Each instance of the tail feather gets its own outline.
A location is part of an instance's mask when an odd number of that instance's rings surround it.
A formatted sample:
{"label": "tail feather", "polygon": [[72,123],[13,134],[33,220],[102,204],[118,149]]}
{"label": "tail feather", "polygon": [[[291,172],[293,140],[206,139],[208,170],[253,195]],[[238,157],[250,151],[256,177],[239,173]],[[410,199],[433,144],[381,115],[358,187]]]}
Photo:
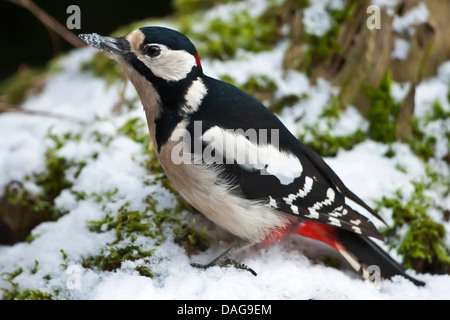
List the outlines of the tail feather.
{"label": "tail feather", "polygon": [[337,229],[336,232],[338,241],[341,247],[337,250],[342,254],[346,260],[353,260],[354,265],[349,261],[355,269],[360,268],[357,271],[361,272],[362,276],[367,278],[369,274],[367,270],[368,266],[377,266],[381,274],[381,278],[389,279],[397,275],[400,275],[409,280],[418,286],[424,286],[426,283],[413,278],[405,273],[405,269],[376,244],[370,239],[348,231],[347,230]]}
{"label": "tail feather", "polygon": [[315,222],[304,220],[296,231],[297,234],[323,242],[331,246],[337,250],[350,265],[366,279],[370,276],[368,266],[375,266],[379,268],[381,278],[389,279],[397,275],[400,275],[409,280],[418,286],[422,286],[426,284],[415,279],[405,273],[404,268],[387,254],[385,251],[368,238],[350,231]]}

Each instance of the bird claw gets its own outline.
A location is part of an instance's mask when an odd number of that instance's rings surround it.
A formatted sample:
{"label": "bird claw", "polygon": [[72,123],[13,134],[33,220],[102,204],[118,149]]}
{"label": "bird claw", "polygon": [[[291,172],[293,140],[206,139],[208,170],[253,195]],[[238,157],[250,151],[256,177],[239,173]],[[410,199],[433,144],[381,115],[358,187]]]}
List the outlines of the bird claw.
{"label": "bird claw", "polygon": [[214,266],[225,267],[230,265],[236,268],[237,269],[249,271],[252,275],[257,276],[257,273],[246,265],[245,264],[241,264],[231,259],[227,259],[221,262],[212,262],[208,264],[202,265],[204,264],[192,263],[191,265],[192,267],[206,270],[207,269]]}

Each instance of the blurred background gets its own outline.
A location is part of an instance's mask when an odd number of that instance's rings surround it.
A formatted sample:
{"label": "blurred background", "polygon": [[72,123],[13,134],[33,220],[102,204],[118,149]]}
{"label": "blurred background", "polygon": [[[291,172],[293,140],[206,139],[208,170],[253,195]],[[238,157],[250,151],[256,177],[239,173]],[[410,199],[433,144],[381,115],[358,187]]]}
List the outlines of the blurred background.
{"label": "blurred background", "polygon": [[[14,73],[20,68],[31,67],[42,67],[54,56],[73,48],[73,46],[46,27],[26,8],[6,0],[0,0],[0,10],[1,14],[0,25],[0,37],[3,42],[0,58],[1,63],[0,74],[0,82]],[[71,5],[76,5],[80,7],[82,16],[81,30],[73,30],[75,34],[95,32],[101,34],[109,34],[120,26],[127,24],[133,21],[151,17],[160,17],[173,13],[172,1],[168,0],[160,1],[155,0],[143,1],[131,1],[115,0],[109,1],[67,0],[50,1],[42,0],[35,0],[34,3],[64,26],[69,15],[65,10]]]}

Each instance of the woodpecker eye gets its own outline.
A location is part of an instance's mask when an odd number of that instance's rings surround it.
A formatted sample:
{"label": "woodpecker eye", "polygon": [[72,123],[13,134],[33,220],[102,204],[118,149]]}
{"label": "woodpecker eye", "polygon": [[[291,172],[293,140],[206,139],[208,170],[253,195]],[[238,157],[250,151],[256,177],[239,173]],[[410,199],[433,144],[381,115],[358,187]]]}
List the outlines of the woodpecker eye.
{"label": "woodpecker eye", "polygon": [[150,45],[145,49],[145,53],[149,56],[152,57],[156,57],[156,56],[160,55],[161,51],[160,47],[156,45]]}

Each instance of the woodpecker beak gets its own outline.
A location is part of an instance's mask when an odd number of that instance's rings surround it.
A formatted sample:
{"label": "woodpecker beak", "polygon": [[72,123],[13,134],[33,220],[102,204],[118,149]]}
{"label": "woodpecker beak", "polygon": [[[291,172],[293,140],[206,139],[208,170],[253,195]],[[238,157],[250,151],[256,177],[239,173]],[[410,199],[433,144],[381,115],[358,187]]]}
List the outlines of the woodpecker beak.
{"label": "woodpecker beak", "polygon": [[108,52],[116,56],[121,58],[125,58],[125,56],[129,51],[129,45],[128,41],[124,38],[119,38],[105,37],[94,33],[92,34],[80,34],[78,37],[85,42],[90,46],[102,51]]}

